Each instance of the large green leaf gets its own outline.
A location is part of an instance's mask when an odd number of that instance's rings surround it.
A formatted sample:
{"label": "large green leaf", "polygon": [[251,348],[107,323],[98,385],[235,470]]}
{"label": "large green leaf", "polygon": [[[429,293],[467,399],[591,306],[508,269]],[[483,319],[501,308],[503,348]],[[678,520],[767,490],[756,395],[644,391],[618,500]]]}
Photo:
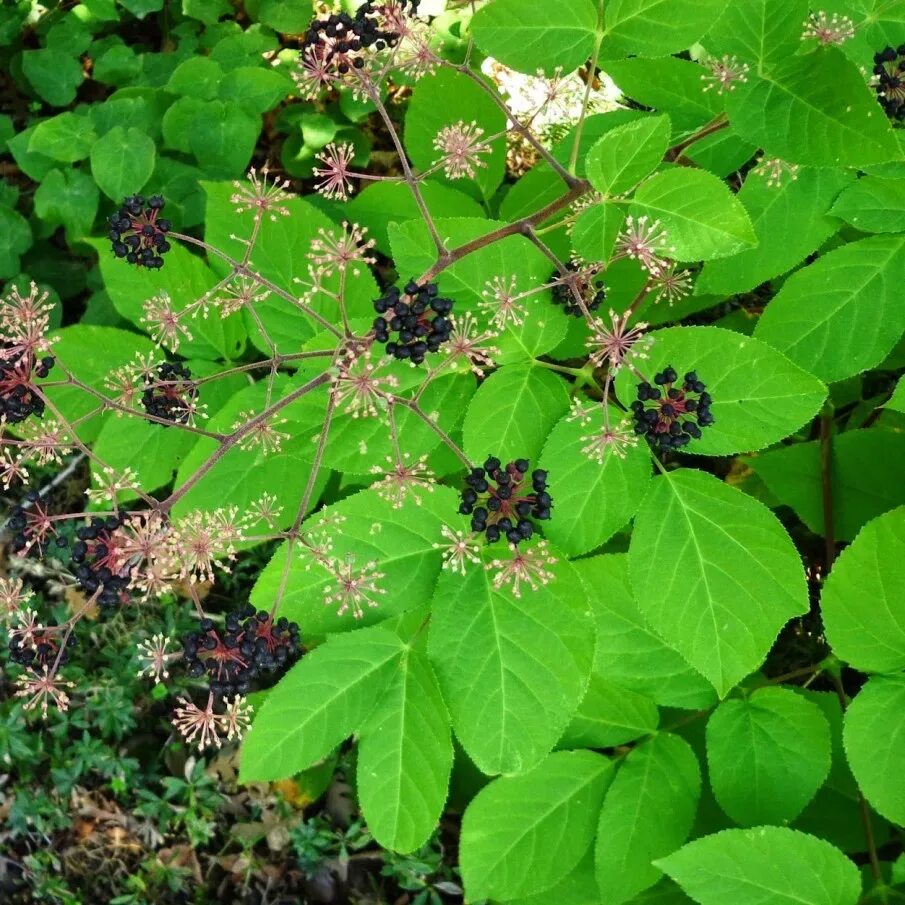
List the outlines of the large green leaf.
{"label": "large green leaf", "polygon": [[[538,456],[546,437],[557,420],[568,411],[569,403],[566,386],[562,380],[550,371],[531,365],[512,365],[498,370],[482,383],[468,407],[463,427],[464,449],[475,461],[481,461],[489,455],[499,456],[504,462],[518,458],[534,459]],[[555,487],[555,476],[550,485]]]}
{"label": "large green leaf", "polygon": [[629,583],[627,555],[610,555],[580,559],[574,563],[587,593],[587,599],[593,610],[597,627],[597,643],[592,680],[596,676],[650,698],[663,706],[697,709],[706,709],[712,706],[716,697],[712,686],[654,632],[640,613]]}
{"label": "large green leaf", "polygon": [[584,63],[592,52],[597,21],[596,9],[591,0],[562,0],[554,5],[538,0],[493,0],[474,16],[471,26],[475,41],[482,51],[515,69],[532,75],[541,67],[549,74],[558,66],[568,73]]}
{"label": "large green leaf", "polygon": [[125,196],[139,191],[146,184],[154,169],[156,154],[154,142],[143,132],[133,127],[116,126],[92,144],[90,155],[92,174],[102,192],[116,202],[121,202]]}
{"label": "large green leaf", "polygon": [[694,822],[701,785],[701,776],[697,758],[689,744],[677,736],[662,732],[631,751],[618,771],[606,794],[600,815],[596,841],[596,872],[602,905],[621,905],[657,883],[662,877],[662,871],[652,865],[653,861],[676,850],[686,839]]}
{"label": "large green leaf", "polygon": [[71,163],[87,157],[97,137],[90,117],[78,115],[72,112],[66,112],[39,123],[31,133],[28,143],[28,151],[39,153],[58,161]]}
{"label": "large green leaf", "polygon": [[905,676],[873,677],[863,686],[846,711],[843,738],[846,755],[855,778],[865,797],[880,814],[899,825],[905,825],[905,786],[902,782],[902,771],[905,764]]}
{"label": "large green leaf", "polygon": [[820,708],[789,688],[761,688],[745,698],[725,701],[712,714],[707,725],[707,756],[711,784],[718,804],[739,825],[784,824],[796,818],[826,779],[831,764],[831,745],[829,725]]}
{"label": "large green leaf", "polygon": [[826,381],[836,381],[855,375],[880,363],[900,340],[905,327],[905,236],[877,236],[850,243],[821,256],[817,261],[794,274],[767,306],[754,334],[785,354],[797,364]]}
{"label": "large green leaf", "polygon": [[[618,456],[609,451],[601,463],[582,451],[593,436],[604,429],[604,412],[599,405],[587,414],[589,424],[568,415],[558,422],[547,439],[540,458],[540,467],[549,471],[555,492],[556,514],[545,527],[545,534],[560,548],[570,555],[579,555],[600,546],[628,522],[637,509],[648,487],[651,476],[650,453],[646,446],[639,443],[625,451],[625,456]],[[614,409],[610,417],[615,421],[621,418],[621,413]]]}
{"label": "large green leaf", "polygon": [[[835,655],[860,670],[868,672],[892,672],[905,668],[905,508],[900,507],[869,522],[837,560],[823,588],[821,599],[821,612],[827,636]],[[880,461],[886,467],[894,461],[884,457]]]}
{"label": "large green leaf", "polygon": [[721,697],[762,662],[784,623],[808,610],[807,588],[800,557],[779,521],[764,505],[703,472],[680,469],[655,480],[636,517],[629,553],[631,579],[639,609],[657,631],[715,686]]}
{"label": "large green leaf", "polygon": [[606,748],[624,744],[655,732],[659,721],[658,709],[653,700],[602,676],[595,671],[591,676],[587,692],[576,713],[559,742],[559,748]]}
{"label": "large green leaf", "polygon": [[[352,555],[356,572],[373,560],[384,575],[377,583],[384,593],[371,595],[377,607],[365,607],[360,623],[375,622],[422,605],[429,599],[441,567],[441,553],[432,546],[441,540],[441,526],[447,520],[455,518],[458,497],[451,488],[437,486],[432,493],[423,493],[421,506],[412,503],[401,509],[395,509],[374,490],[363,491],[338,502],[313,516],[302,525],[302,532],[314,538],[326,537],[331,545],[329,554],[340,562]],[[278,549],[252,589],[251,602],[258,607],[269,608],[282,582],[288,559],[286,586],[281,612],[299,624],[303,634],[315,634],[349,630],[355,623],[350,613],[337,615],[338,605],[324,606],[324,593],[336,584],[331,573],[297,545],[291,548],[284,545]]]}
{"label": "large green leaf", "polygon": [[10,207],[0,204],[0,279],[8,279],[17,275],[20,270],[20,256],[26,252],[32,245],[32,232],[27,220]]}
{"label": "large green leaf", "polygon": [[737,83],[735,90],[727,94],[726,105],[733,130],[739,135],[763,148],[766,154],[793,163],[819,167],[851,166],[858,167],[901,159],[902,153],[889,122],[878,108],[874,93],[866,84],[863,74],[835,48],[825,48],[819,53],[788,55],[761,78],[750,76],[748,83]]}
{"label": "large green leaf", "polygon": [[460,846],[460,864],[468,901],[509,899],[547,890],[567,875],[578,865],[592,842],[598,812],[613,774],[612,763],[600,755],[587,751],[553,753],[534,769],[520,776],[499,778],[481,790],[468,806],[463,817]]}
{"label": "large green leaf", "polygon": [[744,250],[730,258],[706,263],[696,282],[695,291],[698,295],[712,294],[729,295],[749,291],[762,283],[791,269],[820,247],[839,228],[838,220],[826,213],[839,192],[852,180],[852,175],[838,169],[802,169],[794,180],[788,178],[780,186],[771,186],[765,177],[749,173],[738,196],[750,215],[758,243],[754,248]]}
{"label": "large green leaf", "polygon": [[631,212],[636,216],[645,215],[652,220],[660,220],[667,233],[669,245],[676,250],[671,254],[678,260],[685,261],[709,260],[731,256],[757,243],[757,239],[747,212],[725,183],[714,175],[702,170],[677,167],[659,172],[640,186],[635,194]]}
{"label": "large green leaf", "polygon": [[[412,163],[423,170],[427,170],[444,155],[433,144],[441,130],[461,122],[468,124],[475,123],[483,132],[483,140],[506,132],[506,116],[488,94],[492,87],[483,88],[466,76],[450,69],[440,69],[435,73],[420,80],[415,88],[406,113],[404,141]],[[475,169],[475,179],[457,180],[457,185],[467,190],[475,184],[485,197],[489,197],[502,181],[505,172],[506,146],[505,137],[500,137],[488,145],[489,151],[479,154],[477,159],[485,165]]]}
{"label": "large green leaf", "polygon": [[585,694],[594,651],[593,621],[586,608],[575,574],[569,564],[561,562],[551,567],[552,581],[533,590],[525,589],[517,599],[508,587],[495,588],[489,571],[473,565],[464,578],[449,571],[442,572],[434,596],[428,648],[459,740],[475,764],[485,773],[516,773],[534,768],[552,750]]}
{"label": "large green leaf", "polygon": [[[643,363],[643,372],[649,377],[671,364],[680,375],[693,370],[705,384],[713,399],[712,410],[716,423],[703,429],[701,438],[690,443],[688,450],[698,454],[719,455],[763,448],[790,435],[815,416],[827,395],[823,383],[763,342],[719,327],[676,327],[655,331],[648,357]],[[637,379],[625,368],[616,379],[616,390],[626,405],[636,397]]]}
{"label": "large green leaf", "polygon": [[[510,278],[515,277],[515,291],[519,293],[534,290],[546,282],[554,271],[549,259],[522,235],[512,235],[471,252],[444,270],[438,277],[440,290],[455,300],[455,315],[474,312],[482,325],[487,323],[491,313],[479,310],[480,303],[489,299],[485,294],[488,282],[499,277],[508,288]],[[502,364],[538,357],[554,348],[566,334],[568,318],[560,308],[551,304],[549,289],[518,301],[524,310],[520,325],[509,321],[492,343],[501,353],[493,357]],[[388,227],[396,270],[407,279],[429,270],[436,262],[436,250],[425,225],[419,219]],[[497,221],[469,218],[451,218],[434,221],[438,231],[449,248],[454,248],[505,225]]]}
{"label": "large green leaf", "polygon": [[591,148],[586,161],[587,176],[594,188],[605,196],[616,196],[628,191],[656,169],[668,149],[671,131],[670,122],[668,116],[650,116],[613,129],[607,133]]}
{"label": "large green leaf", "polygon": [[385,847],[404,852],[413,851],[426,842],[439,820],[446,798],[453,755],[448,715],[426,653],[426,633],[422,632],[404,651],[396,671],[374,713],[362,728],[358,751],[357,788],[362,812],[375,839]]}
{"label": "large green leaf", "polygon": [[[852,541],[866,523],[885,512],[905,503],[905,434],[881,429],[847,431],[832,438],[830,459],[833,535],[836,540]],[[821,471],[821,445],[819,440],[776,448],[746,460],[779,501],[791,507],[812,532],[821,536],[826,532]]]}
{"label": "large green leaf", "polygon": [[382,627],[377,626],[330,638],[324,645],[310,652],[268,693],[242,749],[240,777],[245,782],[288,778],[322,759],[370,718],[398,668],[406,647],[398,636]]}
{"label": "large green leaf", "polygon": [[831,209],[831,213],[863,232],[878,233],[896,233],[905,231],[905,178],[884,178],[869,175],[861,178],[842,192]]}
{"label": "large green leaf", "polygon": [[760,827],[752,829],[731,829],[690,842],[678,851],[658,862],[659,866],[683,888],[700,905],[805,905],[855,905],[861,893],[861,880],[857,867],[832,845],[807,834],[780,827]]}
{"label": "large green leaf", "polygon": [[605,22],[608,47],[627,53],[657,57],[685,50],[700,39],[726,6],[728,0],[611,0],[605,4]]}

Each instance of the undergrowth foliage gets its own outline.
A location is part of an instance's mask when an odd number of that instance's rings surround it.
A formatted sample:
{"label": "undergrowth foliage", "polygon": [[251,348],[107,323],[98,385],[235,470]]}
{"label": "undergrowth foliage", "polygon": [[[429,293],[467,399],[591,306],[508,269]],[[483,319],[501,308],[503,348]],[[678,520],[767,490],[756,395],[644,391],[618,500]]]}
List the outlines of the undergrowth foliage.
{"label": "undergrowth foliage", "polygon": [[[132,607],[191,607],[196,626],[180,637],[135,638],[143,677],[192,689],[171,702],[173,731],[203,752],[240,741],[243,782],[289,779],[357,737],[357,798],[371,834],[385,847],[408,853],[426,844],[442,815],[453,770],[469,763],[489,778],[462,816],[460,862],[467,902],[671,902],[856,904],[864,884],[877,902],[905,881],[901,850],[905,627],[905,492],[859,474],[869,461],[899,466],[905,397],[893,380],[905,365],[905,157],[901,137],[905,19],[866,2],[820,12],[771,0],[675,0],[666,21],[639,0],[493,0],[462,11],[463,43],[448,49],[418,0],[369,0],[355,10],[320,11],[302,35],[293,82],[306,102],[340,97],[371,110],[394,155],[387,173],[360,166],[354,141],[324,143],[310,172],[317,195],[302,198],[276,164],[253,167],[243,181],[208,180],[203,238],[127,174],[97,249],[104,288],[128,326],[52,325],[50,296],[36,284],[10,286],[0,306],[0,482],[23,493],[5,524],[20,562],[35,562],[80,596],[66,621],[48,625],[21,577],[0,577],[0,602],[18,698],[44,720],[83,702],[66,665],[89,620]],[[247,549],[277,543],[247,602],[225,614],[206,609],[206,591]],[[56,484],[29,475],[87,462],[93,482],[78,512],[55,506]],[[398,121],[399,85],[410,95],[403,128]],[[624,104],[606,100],[608,79],[621,86]]]}

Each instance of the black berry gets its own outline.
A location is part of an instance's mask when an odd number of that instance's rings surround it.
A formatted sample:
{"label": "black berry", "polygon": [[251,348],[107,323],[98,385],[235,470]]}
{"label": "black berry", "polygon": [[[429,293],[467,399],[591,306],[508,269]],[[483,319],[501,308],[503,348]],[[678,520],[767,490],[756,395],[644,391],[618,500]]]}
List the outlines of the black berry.
{"label": "black berry", "polygon": [[704,384],[693,371],[686,373],[680,385],[676,370],[670,366],[654,376],[653,384],[645,382],[638,385],[637,398],[631,405],[635,426],[635,432],[646,437],[652,447],[664,450],[680,448],[701,436],[701,429],[715,423],[710,408],[712,400]]}
{"label": "black berry", "polygon": [[163,266],[163,256],[171,247],[166,237],[171,227],[170,221],[159,216],[165,204],[163,197],[152,196],[146,200],[143,195],[134,195],[126,198],[119,210],[108,218],[109,231],[108,236],[115,256],[137,266],[158,269]]}
{"label": "black berry", "polygon": [[194,408],[194,403],[198,395],[198,388],[191,379],[191,374],[189,368],[176,363],[164,362],[157,367],[156,377],[148,375],[145,379],[145,387],[141,399],[144,409],[153,416],[175,423],[187,423]]}
{"label": "black berry", "polygon": [[375,301],[373,305],[379,316],[373,322],[376,340],[385,344],[386,353],[398,359],[411,361],[415,364],[421,364],[428,352],[435,352],[450,338],[451,326],[449,315],[453,306],[453,300],[439,296],[437,284],[429,283],[422,286],[411,280],[401,290],[397,287],[390,288],[386,294]]}

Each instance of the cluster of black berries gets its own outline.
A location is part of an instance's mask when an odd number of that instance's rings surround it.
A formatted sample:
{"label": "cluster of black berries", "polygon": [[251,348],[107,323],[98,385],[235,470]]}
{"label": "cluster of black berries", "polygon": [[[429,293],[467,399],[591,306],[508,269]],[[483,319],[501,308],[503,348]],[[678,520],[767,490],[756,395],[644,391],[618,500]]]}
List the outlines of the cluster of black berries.
{"label": "cluster of black berries", "polygon": [[685,374],[681,386],[676,386],[679,376],[671,365],[655,375],[653,385],[646,381],[638,385],[638,399],[631,404],[635,425],[635,432],[646,437],[651,446],[664,450],[682,447],[701,436],[701,428],[715,423],[710,408],[712,400],[704,384],[693,371]]}
{"label": "cluster of black berries", "polygon": [[40,670],[44,667],[51,669],[59,657],[59,665],[65,664],[69,658],[69,652],[76,644],[75,632],[70,632],[68,638],[61,632],[42,628],[23,634],[14,634],[9,642],[10,660],[24,667]]}
{"label": "cluster of black berries", "polygon": [[10,424],[22,422],[31,415],[42,417],[45,407],[44,402],[35,390],[33,383],[34,377],[45,378],[56,362],[52,356],[46,356],[37,361],[30,350],[20,348],[9,353],[2,351],[13,347],[9,344],[4,342],[0,347],[0,418],[4,418]]}
{"label": "cluster of black berries", "polygon": [[529,461],[525,459],[518,459],[504,467],[498,458],[492,456],[487,458],[482,467],[473,468],[465,480],[468,487],[463,491],[459,512],[471,516],[471,526],[474,531],[485,534],[489,542],[497,542],[503,535],[511,543],[516,544],[533,536],[534,525],[531,519],[546,520],[551,516],[552,499],[547,490],[547,471],[536,469],[530,473],[530,490],[528,484]]}
{"label": "cluster of black berries", "polygon": [[873,72],[876,77],[875,82],[881,104],[890,119],[905,121],[905,43],[897,48],[888,46],[874,55],[874,63]]}
{"label": "cluster of black berries", "polygon": [[299,652],[299,627],[282,616],[275,623],[269,614],[246,605],[226,615],[224,631],[218,630],[210,618],[202,618],[198,631],[188,632],[183,638],[183,649],[188,675],[196,678],[207,674],[210,679],[210,690],[215,697],[224,698],[248,694],[253,679],[263,676],[277,676],[295,661]]}
{"label": "cluster of black berries", "polygon": [[[47,551],[47,540],[55,534],[51,522],[48,517],[48,511],[42,503],[40,492],[30,489],[25,495],[23,504],[12,507],[5,527],[13,532],[11,540],[11,549],[20,556],[42,557]],[[60,537],[56,537],[55,542],[58,547],[66,547],[66,541]]]}
{"label": "cluster of black berries", "polygon": [[191,373],[188,368],[177,363],[164,362],[156,368],[156,377],[149,375],[145,378],[145,388],[142,394],[141,401],[144,408],[150,415],[175,423],[187,423],[194,407],[194,402],[198,395],[198,388],[191,379]]}
{"label": "cluster of black berries", "polygon": [[124,517],[111,515],[106,517],[92,517],[88,525],[76,529],[76,538],[72,545],[71,554],[74,575],[80,588],[90,596],[99,591],[96,600],[101,609],[107,612],[128,601],[128,591],[130,580],[130,571],[115,537],[116,531],[123,525]]}
{"label": "cluster of black berries", "polygon": [[125,199],[120,209],[109,218],[109,236],[114,254],[119,258],[124,258],[128,263],[153,269],[158,269],[163,266],[163,254],[171,249],[166,237],[171,227],[170,221],[159,216],[166,203],[161,196],[152,196],[146,200],[142,195],[133,195]]}
{"label": "cluster of black berries", "polygon": [[[379,315],[374,321],[375,336],[378,342],[386,343],[385,349],[388,354],[400,360],[409,360],[415,364],[421,364],[427,352],[436,352],[442,343],[449,340],[452,323],[448,317],[453,307],[453,300],[439,296],[438,286],[432,282],[420,287],[414,280],[410,280],[401,291],[398,287],[393,287],[383,296],[374,302],[374,307]],[[390,339],[391,333],[396,334],[394,339]]]}
{"label": "cluster of black berries", "polygon": [[[361,69],[364,65],[364,57],[360,55],[362,51],[372,48],[377,51],[395,46],[400,38],[399,32],[392,27],[392,22],[383,14],[385,3],[368,0],[351,15],[345,12],[333,13],[325,19],[315,19],[308,28],[302,43],[303,56],[309,47],[324,66],[334,66],[339,74],[344,75],[352,68]],[[420,0],[402,0],[396,7],[403,12],[408,4],[414,15]]]}
{"label": "cluster of black berries", "polygon": [[[589,312],[596,311],[606,298],[606,288],[601,284],[595,284],[592,279],[581,278],[558,283],[552,288],[552,300],[555,304],[564,306],[565,314],[580,318],[584,313],[575,298],[571,285],[575,286],[576,291],[581,295],[585,302],[585,306]],[[571,272],[577,272],[579,267],[570,261],[566,266]]]}

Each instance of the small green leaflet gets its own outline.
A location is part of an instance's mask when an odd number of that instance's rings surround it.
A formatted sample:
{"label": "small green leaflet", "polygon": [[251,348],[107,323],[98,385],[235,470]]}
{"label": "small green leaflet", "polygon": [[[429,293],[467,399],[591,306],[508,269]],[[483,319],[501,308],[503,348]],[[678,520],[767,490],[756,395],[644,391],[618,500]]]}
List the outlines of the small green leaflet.
{"label": "small green leaflet", "polygon": [[[545,535],[562,550],[572,556],[580,555],[600,546],[628,522],[638,508],[650,482],[652,470],[649,450],[639,442],[628,448],[623,457],[608,450],[601,463],[583,450],[604,430],[604,413],[601,406],[597,405],[592,409],[585,409],[582,419],[567,415],[558,422],[546,440],[538,466],[550,472],[556,510],[555,515],[544,527]],[[618,424],[624,415],[614,408],[610,415],[613,424]]]}
{"label": "small green leaflet", "polygon": [[636,518],[629,551],[630,575],[639,609],[658,633],[712,683],[721,697],[760,665],[784,623],[808,610],[807,589],[800,556],[779,521],[764,505],[703,472],[680,469],[655,479]]}
{"label": "small green leaflet", "polygon": [[670,256],[680,261],[711,260],[730,256],[756,244],[757,240],[749,216],[740,202],[724,182],[712,174],[702,170],[678,167],[658,172],[637,189],[630,211],[634,217],[646,216],[651,220],[660,220],[667,233],[668,243],[674,250]]}
{"label": "small green leaflet", "polygon": [[716,799],[725,812],[739,825],[785,824],[797,817],[827,778],[831,760],[831,745],[829,724],[818,706],[788,688],[761,688],[746,698],[725,701],[712,713],[707,725],[707,754],[710,779]]}
{"label": "small green leaflet", "polygon": [[750,76],[747,83],[740,83],[725,98],[732,128],[738,135],[762,147],[767,157],[777,157],[790,163],[819,167],[858,167],[902,159],[902,153],[889,122],[857,66],[845,58],[839,49],[827,47],[816,53],[788,55],[761,78]]}
{"label": "small green leaflet", "polygon": [[755,336],[782,352],[798,365],[826,381],[836,381],[855,375],[880,363],[900,339],[905,327],[905,236],[875,236],[850,243],[821,256],[817,261],[792,275],[766,308],[756,327]]}
{"label": "small green leaflet", "polygon": [[902,765],[905,759],[905,675],[872,677],[861,689],[850,704],[845,714],[843,740],[847,759],[857,782],[865,797],[880,814],[900,826],[905,824],[905,786],[902,782]]}
{"label": "small green leaflet", "polygon": [[609,760],[590,751],[554,752],[531,771],[520,776],[499,778],[480,791],[463,814],[460,848],[460,862],[467,900],[475,902],[488,898],[504,900],[545,891],[565,877],[577,866],[592,843],[598,812],[613,775],[613,766]]}
{"label": "small green leaflet", "polygon": [[595,189],[608,198],[627,192],[657,168],[668,148],[671,130],[668,116],[649,116],[613,129],[600,138],[587,155],[586,166],[587,177]]}
{"label": "small green leaflet", "polygon": [[498,456],[504,462],[519,458],[535,459],[539,454],[546,437],[555,423],[569,410],[569,400],[566,385],[560,377],[538,366],[520,364],[501,368],[488,377],[480,386],[468,406],[463,426],[464,452],[477,461],[482,461],[489,455]]}
{"label": "small green leaflet", "polygon": [[378,626],[330,638],[325,644],[306,654],[268,694],[242,747],[240,778],[245,783],[288,778],[321,760],[372,716],[375,706],[392,680],[406,647],[398,635]]}
{"label": "small green leaflet", "polygon": [[821,596],[821,612],[827,636],[835,654],[856,669],[867,672],[892,672],[905,668],[905,507],[899,507],[869,522],[849,546],[841,553],[824,585]]}
{"label": "small green leaflet", "polygon": [[362,811],[370,831],[381,845],[400,852],[414,851],[427,841],[440,818],[446,798],[453,755],[448,714],[426,653],[426,633],[422,631],[419,637],[410,643],[400,658],[399,665],[373,714],[361,729],[357,766],[357,790]]}
{"label": "small green leaflet", "polygon": [[536,767],[555,745],[585,694],[594,654],[593,622],[571,565],[561,561],[549,568],[553,579],[534,590],[526,587],[517,598],[509,587],[495,588],[490,572],[478,565],[470,565],[464,578],[447,570],[441,573],[433,599],[428,649],[459,741],[482,773],[519,773]]}
{"label": "small green leaflet", "polygon": [[600,815],[596,841],[596,873],[602,905],[621,905],[657,883],[663,874],[651,861],[673,852],[684,842],[692,828],[701,788],[701,774],[696,755],[688,743],[674,734],[661,733],[631,750],[620,767],[606,794]]}
{"label": "small green leaflet", "polygon": [[541,0],[494,0],[477,12],[471,23],[471,30],[478,47],[488,55],[515,69],[532,75],[541,67],[548,73],[560,66],[565,73],[570,73],[587,60],[592,52],[597,24],[597,12],[591,0],[560,0],[554,5]]}
{"label": "small green leaflet", "polygon": [[860,178],[839,195],[830,212],[861,231],[873,233],[897,233],[905,231],[905,179],[897,178],[884,178],[869,175]]}
{"label": "small green leaflet", "polygon": [[818,838],[786,828],[765,826],[751,829],[731,829],[695,840],[656,863],[701,905],[857,905],[861,891],[861,880],[858,868],[835,847]]}
{"label": "small green leaflet", "polygon": [[[690,443],[687,451],[703,455],[720,455],[763,448],[779,441],[796,431],[816,415],[826,397],[826,387],[816,378],[760,340],[718,327],[673,327],[649,333],[652,342],[646,358],[636,366],[650,379],[669,364],[676,368],[680,378],[688,371],[695,371],[713,398],[712,411],[716,422],[703,430],[701,438]],[[636,398],[638,378],[624,368],[617,377],[615,384],[619,399],[626,405]]]}

